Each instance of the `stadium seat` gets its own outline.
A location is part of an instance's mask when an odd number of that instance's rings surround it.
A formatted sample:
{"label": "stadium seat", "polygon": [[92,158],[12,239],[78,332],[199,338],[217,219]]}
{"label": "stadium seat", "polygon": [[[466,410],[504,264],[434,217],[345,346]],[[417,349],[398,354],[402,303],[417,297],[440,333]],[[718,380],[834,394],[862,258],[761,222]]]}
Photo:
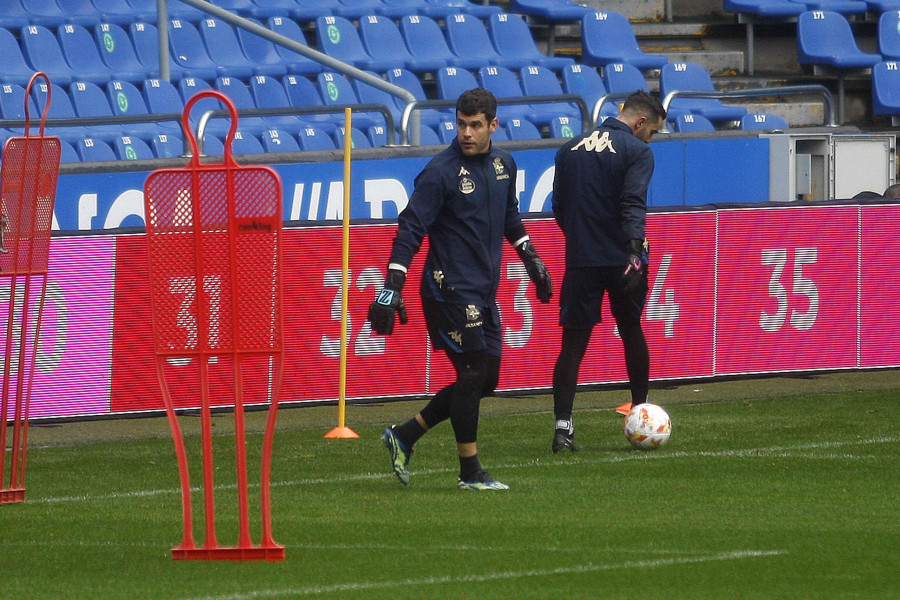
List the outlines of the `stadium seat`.
{"label": "stadium seat", "polygon": [[359,19],[359,34],[367,54],[373,58],[393,63],[394,67],[404,67],[416,73],[433,72],[446,65],[447,63],[437,58],[416,58],[410,53],[396,24],[389,17],[370,15]]}
{"label": "stadium seat", "polygon": [[420,145],[424,146],[431,145],[439,145],[442,143],[438,135],[435,130],[428,126],[422,125],[420,129]]}
{"label": "stadium seat", "polygon": [[[399,127],[401,116],[401,110],[393,95],[376,87],[357,79],[353,79],[351,84],[360,102],[367,104],[380,104],[385,106],[390,113],[396,127]],[[369,74],[378,77],[377,74],[369,72]],[[373,128],[369,127],[370,131]]]}
{"label": "stadium seat", "polygon": [[[347,78],[337,73],[325,72],[317,75],[317,84],[325,106],[352,105],[361,103]],[[384,116],[379,113],[365,112],[367,113],[354,113],[353,118],[354,125],[364,130],[375,124],[385,125]],[[342,114],[339,121],[343,121]]]}
{"label": "stadium seat", "polygon": [[0,10],[0,28],[12,30],[18,30],[30,23],[32,19],[32,15],[24,10],[19,0],[7,0],[3,6],[3,10]]}
{"label": "stadium seat", "polygon": [[[689,62],[667,64],[661,69],[659,82],[660,88],[660,98],[664,99],[671,92],[677,90],[706,91],[716,91],[709,75],[701,65]],[[689,114],[702,115],[714,123],[718,123],[738,120],[748,112],[744,107],[728,105],[715,98],[682,98],[676,97],[669,105],[669,120],[674,121],[680,114]]]}
{"label": "stadium seat", "polygon": [[[72,84],[69,89],[69,94],[77,117],[113,117],[114,113],[105,93],[99,86],[91,82],[83,82],[79,81]],[[89,126],[90,137],[111,140],[116,136],[129,133],[122,126],[115,124],[93,125]],[[50,107],[55,103],[55,94]]]}
{"label": "stadium seat", "polygon": [[[275,45],[275,49],[290,73],[305,75],[319,74],[324,69],[322,64],[310,58],[279,45]],[[267,24],[271,30],[303,45],[308,46],[305,35],[299,25],[290,18],[276,16],[268,19]]]}
{"label": "stadium seat", "polygon": [[[167,8],[167,15],[170,20],[181,20],[193,23],[199,22],[200,20],[209,16],[207,13],[184,3],[179,0],[166,0]],[[137,8],[146,8],[147,0],[128,0],[131,5]],[[154,22],[156,21],[156,17],[154,13]]]}
{"label": "stadium seat", "polygon": [[441,143],[445,144],[449,144],[456,138],[457,134],[455,121],[445,121],[441,123],[437,129],[437,134]]}
{"label": "stadium seat", "polygon": [[394,19],[401,19],[407,16],[412,15],[424,14],[428,7],[426,0],[381,0],[381,7],[377,10],[378,14]]}
{"label": "stadium seat", "polygon": [[150,140],[150,146],[156,158],[176,158],[184,155],[184,147],[182,135],[178,135],[166,133],[157,133]]}
{"label": "stadium seat", "polygon": [[603,78],[609,92],[616,94],[631,93],[635,91],[641,90],[649,92],[649,87],[643,73],[636,67],[628,63],[612,63],[605,66],[603,73]]}
{"label": "stadium seat", "polygon": [[77,74],[78,79],[100,83],[115,78],[128,81],[141,81],[147,76],[142,69],[128,72],[114,73],[101,58],[100,51],[93,38],[87,30],[80,25],[64,24],[57,29],[57,34],[62,52],[67,63]]}
{"label": "stadium seat", "polygon": [[317,128],[310,127],[301,130],[298,134],[298,143],[302,151],[327,150],[334,150],[336,147],[332,138],[325,132]]}
{"label": "stadium seat", "polygon": [[[324,103],[316,85],[306,78],[295,75],[288,75],[283,78],[282,83],[287,94],[291,107],[323,107]],[[304,121],[316,128],[329,132],[333,130],[337,123],[343,121],[343,116],[335,113],[312,113],[297,115]]]}
{"label": "stadium seat", "polygon": [[505,57],[500,55],[494,47],[486,28],[480,19],[471,15],[461,14],[455,14],[448,17],[445,21],[446,38],[450,49],[457,56],[469,59],[480,59],[479,66],[488,64],[504,66],[509,69],[518,69],[531,63],[529,60],[518,57]]}
{"label": "stadium seat", "polygon": [[524,119],[516,119],[514,118],[507,121],[505,127],[509,140],[511,141],[532,140],[541,139],[541,134],[538,128],[528,120]]}
{"label": "stadium seat", "polygon": [[244,17],[252,16],[255,5],[251,0],[215,0],[212,3],[221,8]]}
{"label": "stadium seat", "polygon": [[[539,66],[529,66],[521,69],[518,76],[525,96],[554,95],[559,95],[564,93],[555,73],[547,68]],[[531,104],[527,113],[528,120],[537,125],[549,125],[554,118],[562,116],[577,122],[578,130],[581,126],[582,116],[579,107],[575,104],[560,102],[540,103]],[[587,109],[590,115],[590,107],[589,105]]]}
{"label": "stadium seat", "polygon": [[94,6],[100,14],[101,19],[101,23],[107,23],[119,25],[123,27],[135,22],[149,22],[156,18],[155,3],[151,3],[143,9],[134,8],[127,0],[91,0]]}
{"label": "stadium seat", "polygon": [[[397,68],[389,70],[386,74],[387,81],[405,89],[411,93],[418,100],[423,101],[428,99],[420,81],[412,72]],[[430,126],[435,126],[442,121],[451,118],[455,118],[455,108],[449,108],[447,109],[423,109],[418,111],[420,115],[420,121]],[[405,103],[400,97],[394,97],[395,103],[402,113],[405,108]],[[399,121],[397,124],[399,128]]]}
{"label": "stadium seat", "polygon": [[[238,110],[250,110],[258,108],[248,85],[236,77],[220,77],[215,80],[215,88],[227,96]],[[279,126],[281,123],[296,122],[296,118],[290,115],[285,116],[255,117],[240,116],[238,128],[251,135],[258,135],[270,128]],[[224,136],[217,127],[214,132],[218,135]],[[228,123],[227,119],[222,123]]]}
{"label": "stadium seat", "polygon": [[[30,15],[30,22],[34,24],[39,24],[44,27],[50,28],[54,28],[64,23],[68,22],[67,16],[60,7],[56,0],[19,0],[26,14]],[[97,19],[92,23],[86,23],[90,25],[95,24],[100,21]],[[4,5],[10,3],[7,1]]]}
{"label": "stadium seat", "polygon": [[571,138],[577,135],[580,135],[582,131],[580,123],[573,123],[568,117],[555,117],[549,124],[550,137],[555,138]]}
{"label": "stadium seat", "polygon": [[[593,114],[594,107],[599,100],[609,93],[603,80],[594,67],[581,64],[574,64],[566,67],[562,70],[562,88],[567,93],[580,95],[584,100],[587,106],[589,114]],[[600,117],[614,116],[618,115],[618,104],[614,102],[606,102],[601,109]]]}
{"label": "stadium seat", "polygon": [[530,28],[520,16],[515,14],[502,13],[491,16],[489,22],[489,33],[494,46],[498,53],[506,60],[518,58],[525,62],[521,67],[535,65],[558,71],[574,63],[574,59],[567,57],[548,56],[539,51],[534,41]]}
{"label": "stadium seat", "polygon": [[60,146],[61,150],[60,161],[61,163],[80,162],[80,157],[72,144],[64,139],[60,139]]}
{"label": "stadium seat", "polygon": [[473,74],[463,68],[449,67],[445,67],[436,72],[436,80],[438,95],[439,98],[445,100],[456,100],[463,91],[479,87],[479,83]]}
{"label": "stadium seat", "polygon": [[261,133],[261,141],[265,151],[270,153],[281,152],[289,152],[300,151],[299,145],[296,139],[289,133],[285,131],[275,129],[271,129]]}
{"label": "stadium seat", "polygon": [[[25,57],[30,65],[35,69],[44,72],[53,82],[65,85],[80,77],[69,66],[65,59],[57,39],[51,31],[42,25],[29,25],[21,29],[20,38]],[[88,81],[98,81],[86,73]]]}
{"label": "stadium seat", "polygon": [[[291,103],[281,80],[263,75],[258,75],[250,78],[249,90],[255,107],[262,109],[291,108]],[[262,117],[263,121],[268,125],[267,129],[281,129],[293,134],[301,128],[309,125],[298,115],[272,115]]]}
{"label": "stadium seat", "polygon": [[583,52],[582,61],[588,65],[599,66],[622,62],[631,64],[642,70],[657,69],[668,63],[666,56],[649,54],[640,49],[630,22],[621,14],[613,12],[592,12],[583,16],[581,29]]}
{"label": "stadium seat", "polygon": [[893,61],[900,60],[900,10],[894,10],[882,13],[878,20],[877,39],[879,52],[885,61]]}
{"label": "stadium seat", "polygon": [[[159,77],[161,73],[159,59],[159,44],[157,27],[149,23],[139,22],[130,24],[128,30],[138,59],[145,67],[150,75],[154,77]],[[176,80],[189,75],[187,71],[176,62],[169,57],[169,68],[171,78]],[[215,69],[193,69],[190,76],[212,79],[216,76]]]}
{"label": "stadium seat", "polygon": [[91,0],[57,0],[55,1],[66,18],[66,22],[80,25],[88,27],[92,27],[103,21],[103,16],[95,5]]}
{"label": "stadium seat", "polygon": [[371,147],[384,147],[389,142],[386,128],[380,125],[376,125],[369,128],[365,135]]}
{"label": "stadium seat", "polygon": [[750,113],[741,117],[740,129],[745,130],[761,130],[788,129],[791,125],[782,117],[774,114],[758,113]]}
{"label": "stadium seat", "polygon": [[468,0],[426,0],[425,14],[434,18],[446,18],[452,15],[461,13],[473,16],[478,19],[488,19],[491,15],[503,12],[501,7],[494,5],[477,4]]}
{"label": "stadium seat", "polygon": [[151,78],[143,81],[142,92],[144,100],[149,112],[153,114],[183,114],[184,103],[176,87],[169,81],[156,78]]}
{"label": "stadium seat", "polygon": [[[245,130],[238,129],[234,134],[232,142],[232,153],[236,155],[239,154],[261,154],[265,153],[265,149],[259,139],[253,134]],[[241,126],[241,122],[239,122],[239,127]]]}
{"label": "stadium seat", "polygon": [[460,57],[453,53],[448,45],[443,32],[437,22],[427,16],[421,15],[409,15],[402,18],[400,24],[401,33],[412,56],[417,60],[442,62],[441,67],[448,66],[453,66],[466,69],[476,69],[484,64],[484,60],[477,57]]}
{"label": "stadium seat", "polygon": [[[241,27],[234,27],[241,50],[251,63],[255,65],[258,73],[272,76],[281,77],[288,72],[287,63],[278,52],[274,43]],[[263,24],[257,22],[259,26]]]}
{"label": "stadium seat", "polygon": [[829,11],[838,13],[844,15],[861,14],[866,12],[868,8],[865,2],[860,0],[790,0],[804,7],[809,11]]}
{"label": "stadium seat", "polygon": [[[48,127],[44,130],[46,135],[55,135],[74,144],[80,139],[94,135],[99,135],[111,138],[115,135],[121,134],[121,130],[115,126],[89,126],[73,125]],[[47,116],[48,119],[70,119],[78,118],[69,95],[60,85],[52,83],[50,87],[51,91],[51,101]],[[43,79],[37,81],[32,88],[32,96],[37,106],[40,110],[46,105],[47,85]],[[19,105],[23,105],[20,100]]]}
{"label": "stadium seat", "polygon": [[293,0],[251,0],[250,15],[259,19],[266,19],[277,16],[285,16],[290,15],[292,11],[298,8],[297,3]]}
{"label": "stadium seat", "polygon": [[738,22],[745,24],[746,32],[746,56],[747,60],[746,73],[753,76],[755,69],[755,38],[754,27],[757,22],[788,22],[795,21],[798,16],[807,9],[803,5],[787,0],[723,0],[723,10],[736,13]]}
{"label": "stadium seat", "polygon": [[[18,120],[25,119],[25,89],[22,85],[14,84],[0,86],[0,118],[5,119],[14,119]],[[33,119],[40,114],[38,107],[33,98],[29,98],[29,117]],[[25,131],[21,128],[15,128],[19,130],[14,135],[23,135]],[[39,105],[43,107],[43,103]]]}
{"label": "stadium seat", "polygon": [[372,57],[366,51],[356,28],[348,19],[338,16],[319,17],[316,21],[316,33],[318,49],[327,55],[362,69],[383,72],[391,68],[403,65],[403,60],[380,57]]}
{"label": "stadium seat", "polygon": [[[123,81],[112,81],[106,84],[107,95],[114,115],[121,116],[148,115],[150,112],[143,95],[139,89],[129,82]],[[180,121],[172,121],[160,120],[156,122],[125,124],[121,127],[127,134],[136,136],[148,140],[153,134],[165,132],[176,133],[181,131]]]}
{"label": "stadium seat", "polygon": [[172,59],[186,71],[196,77],[206,77],[200,73],[214,72],[217,76],[240,77],[247,78],[253,74],[253,69],[245,57],[243,63],[236,57],[228,57],[225,62],[219,62],[223,57],[217,55],[216,61],[212,59],[197,28],[190,22],[179,19],[173,19],[169,21],[169,43]]}
{"label": "stadium seat", "polygon": [[224,76],[248,78],[251,74],[281,76],[287,72],[286,66],[279,64],[274,65],[254,61],[249,59],[242,49],[235,29],[225,22],[214,18],[209,18],[199,21],[199,32],[208,55],[219,68]]}
{"label": "stadium seat", "polygon": [[27,83],[35,71],[27,62],[21,51],[20,45],[14,34],[5,29],[0,29],[0,56],[4,57],[3,61],[0,61],[0,82],[5,83],[18,83],[23,85]]}
{"label": "stadium seat", "polygon": [[116,154],[106,141],[96,138],[83,138],[76,143],[76,150],[82,162],[91,162],[114,161],[118,160]]}
{"label": "stadium seat", "polygon": [[108,69],[114,73],[118,79],[130,81],[141,81],[150,75],[148,69],[139,61],[130,38],[123,28],[114,23],[103,23],[93,28],[94,39],[99,49],[100,57]]}
{"label": "stadium seat", "polygon": [[[487,66],[478,70],[478,80],[481,86],[490,91],[498,98],[520,97],[524,95],[517,76],[510,70],[501,66]],[[501,125],[505,125],[509,119],[525,119],[527,114],[531,113],[531,107],[527,105],[520,105],[502,104],[497,106],[497,117]]]}
{"label": "stadium seat", "polygon": [[225,136],[220,137],[207,131],[203,137],[202,143],[198,140],[199,151],[201,156],[223,156],[225,149],[223,138]]}
{"label": "stadium seat", "polygon": [[355,20],[361,19],[365,16],[375,15],[383,6],[381,0],[338,0],[337,7],[332,9],[332,13],[348,19]]}
{"label": "stadium seat", "polygon": [[594,12],[592,8],[567,0],[510,0],[509,11],[518,14],[535,16],[552,21],[580,21],[586,13]]}
{"label": "stadium seat", "polygon": [[893,116],[892,121],[894,126],[898,125],[900,114],[900,63],[893,61],[884,61],[876,64],[872,71],[872,91],[873,113],[877,115]]}
{"label": "stadium seat", "polygon": [[[363,131],[356,127],[351,127],[351,149],[367,148],[371,147],[369,139]],[[337,149],[343,149],[345,146],[345,128],[342,126],[338,126],[332,134],[333,140]]]}
{"label": "stadium seat", "polygon": [[113,140],[114,152],[119,160],[143,160],[156,158],[152,150],[141,138],[126,135],[117,137]]}
{"label": "stadium seat", "polygon": [[678,132],[702,132],[715,131],[715,125],[709,119],[699,114],[682,114],[670,120],[673,125],[673,131]]}
{"label": "stadium seat", "polygon": [[[184,77],[177,81],[177,87],[185,104],[196,94],[206,90],[213,89],[211,85],[204,80],[193,77]],[[202,115],[208,111],[217,110],[224,110],[225,106],[218,100],[211,98],[204,98],[193,105],[189,116],[192,130],[195,136],[197,135],[197,126]],[[231,119],[227,115],[209,119],[205,131],[207,135],[224,137],[231,125]],[[239,122],[243,126],[243,119]]]}
{"label": "stadium seat", "polygon": [[308,20],[314,20],[320,17],[336,14],[335,11],[341,8],[340,0],[295,0],[295,7],[290,13],[293,18],[303,21]]}

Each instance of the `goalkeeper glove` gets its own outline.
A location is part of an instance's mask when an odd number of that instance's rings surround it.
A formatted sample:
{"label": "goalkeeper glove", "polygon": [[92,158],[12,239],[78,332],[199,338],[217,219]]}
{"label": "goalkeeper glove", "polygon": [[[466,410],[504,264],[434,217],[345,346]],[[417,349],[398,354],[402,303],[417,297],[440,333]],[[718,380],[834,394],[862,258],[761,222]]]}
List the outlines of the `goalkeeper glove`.
{"label": "goalkeeper glove", "polygon": [[395,319],[395,313],[399,313],[400,323],[405,325],[408,321],[408,317],[402,297],[401,292],[406,280],[406,274],[400,270],[389,269],[383,288],[377,295],[375,301],[369,306],[368,318],[374,331],[381,335],[390,335],[393,331]]}
{"label": "goalkeeper glove", "polygon": [[645,240],[633,239],[628,241],[626,245],[628,254],[628,263],[623,273],[623,286],[626,290],[630,290],[634,288],[642,278],[646,276],[649,259],[649,243]]}
{"label": "goalkeeper glove", "polygon": [[525,267],[527,274],[536,287],[536,294],[539,301],[543,303],[548,303],[552,296],[552,284],[550,275],[543,262],[538,256],[532,243],[527,239],[516,247],[517,252]]}

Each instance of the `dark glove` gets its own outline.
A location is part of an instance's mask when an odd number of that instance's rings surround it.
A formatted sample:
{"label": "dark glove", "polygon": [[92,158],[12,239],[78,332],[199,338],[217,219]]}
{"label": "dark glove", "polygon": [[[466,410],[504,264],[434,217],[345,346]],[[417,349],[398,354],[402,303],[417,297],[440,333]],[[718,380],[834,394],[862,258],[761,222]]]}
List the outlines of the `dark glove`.
{"label": "dark glove", "polygon": [[645,240],[633,239],[628,241],[626,245],[628,254],[628,263],[623,274],[623,289],[629,290],[637,286],[638,282],[645,276],[649,260],[649,245]]}
{"label": "dark glove", "polygon": [[400,323],[405,325],[408,321],[408,317],[402,297],[401,292],[406,280],[406,274],[400,270],[390,269],[382,289],[377,295],[376,300],[369,306],[368,318],[375,333],[382,335],[389,335],[393,331],[395,319],[395,313],[399,313]]}
{"label": "dark glove", "polygon": [[543,262],[538,256],[530,240],[526,240],[516,248],[517,252],[525,267],[530,279],[536,287],[536,294],[539,301],[543,303],[548,303],[553,295],[550,275]]}

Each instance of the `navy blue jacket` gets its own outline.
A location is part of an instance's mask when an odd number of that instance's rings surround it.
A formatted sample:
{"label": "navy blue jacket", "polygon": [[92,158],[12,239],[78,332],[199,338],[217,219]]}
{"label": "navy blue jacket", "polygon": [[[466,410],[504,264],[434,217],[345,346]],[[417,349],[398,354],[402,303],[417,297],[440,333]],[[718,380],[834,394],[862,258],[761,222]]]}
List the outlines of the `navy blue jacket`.
{"label": "navy blue jacket", "polygon": [[390,261],[408,268],[424,237],[429,236],[429,247],[420,290],[422,296],[439,301],[460,304],[474,304],[484,308],[494,301],[499,282],[503,240],[505,235],[513,244],[526,234],[520,218],[516,193],[517,167],[511,153],[493,146],[485,153],[470,158],[461,152],[458,142],[454,139],[449,146],[433,158],[416,178],[414,191],[407,206],[398,216],[398,230],[394,239]]}
{"label": "navy blue jacket", "polygon": [[629,126],[614,118],[608,118],[590,133],[572,138],[556,154],[552,204],[554,215],[566,238],[566,267],[597,267],[626,266],[628,257],[626,243],[632,239],[643,240],[645,236],[646,202],[647,191],[654,168],[654,158],[649,145],[634,136]]}

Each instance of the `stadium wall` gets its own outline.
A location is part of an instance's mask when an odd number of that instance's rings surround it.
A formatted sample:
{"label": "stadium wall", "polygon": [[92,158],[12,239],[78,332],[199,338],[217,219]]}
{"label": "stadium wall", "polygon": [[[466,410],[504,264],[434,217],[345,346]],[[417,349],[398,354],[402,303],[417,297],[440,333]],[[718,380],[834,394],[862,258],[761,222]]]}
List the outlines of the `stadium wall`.
{"label": "stadium wall", "polygon": [[[886,283],[884,267],[900,261],[900,239],[894,234],[900,218],[900,203],[869,204],[737,205],[652,210],[647,222],[651,247],[651,290],[645,317],[654,381],[781,372],[900,367],[900,312],[893,310],[897,286]],[[137,233],[109,235],[56,235],[52,240],[48,288],[31,412],[34,418],[80,417],[162,411],[163,407],[154,367],[145,237]],[[284,267],[286,372],[282,402],[324,401],[337,398],[340,342],[340,229],[339,225],[294,224],[285,230]],[[388,337],[372,336],[365,313],[383,276],[394,228],[393,223],[361,223],[353,225],[351,236],[347,398],[413,397],[434,392],[452,379],[450,365],[442,355],[431,355],[419,303],[413,292],[408,302],[410,322]],[[503,316],[504,362],[500,390],[549,388],[560,337],[556,305],[537,303],[523,267],[507,247],[498,299]],[[597,384],[623,382],[626,376],[613,320],[606,313],[596,332],[579,381]],[[525,223],[559,288],[563,273],[563,238],[554,221],[546,216]],[[413,263],[411,278],[418,279],[425,248]],[[11,301],[8,287],[0,290],[0,303]],[[212,378],[227,377],[211,365]]]}

